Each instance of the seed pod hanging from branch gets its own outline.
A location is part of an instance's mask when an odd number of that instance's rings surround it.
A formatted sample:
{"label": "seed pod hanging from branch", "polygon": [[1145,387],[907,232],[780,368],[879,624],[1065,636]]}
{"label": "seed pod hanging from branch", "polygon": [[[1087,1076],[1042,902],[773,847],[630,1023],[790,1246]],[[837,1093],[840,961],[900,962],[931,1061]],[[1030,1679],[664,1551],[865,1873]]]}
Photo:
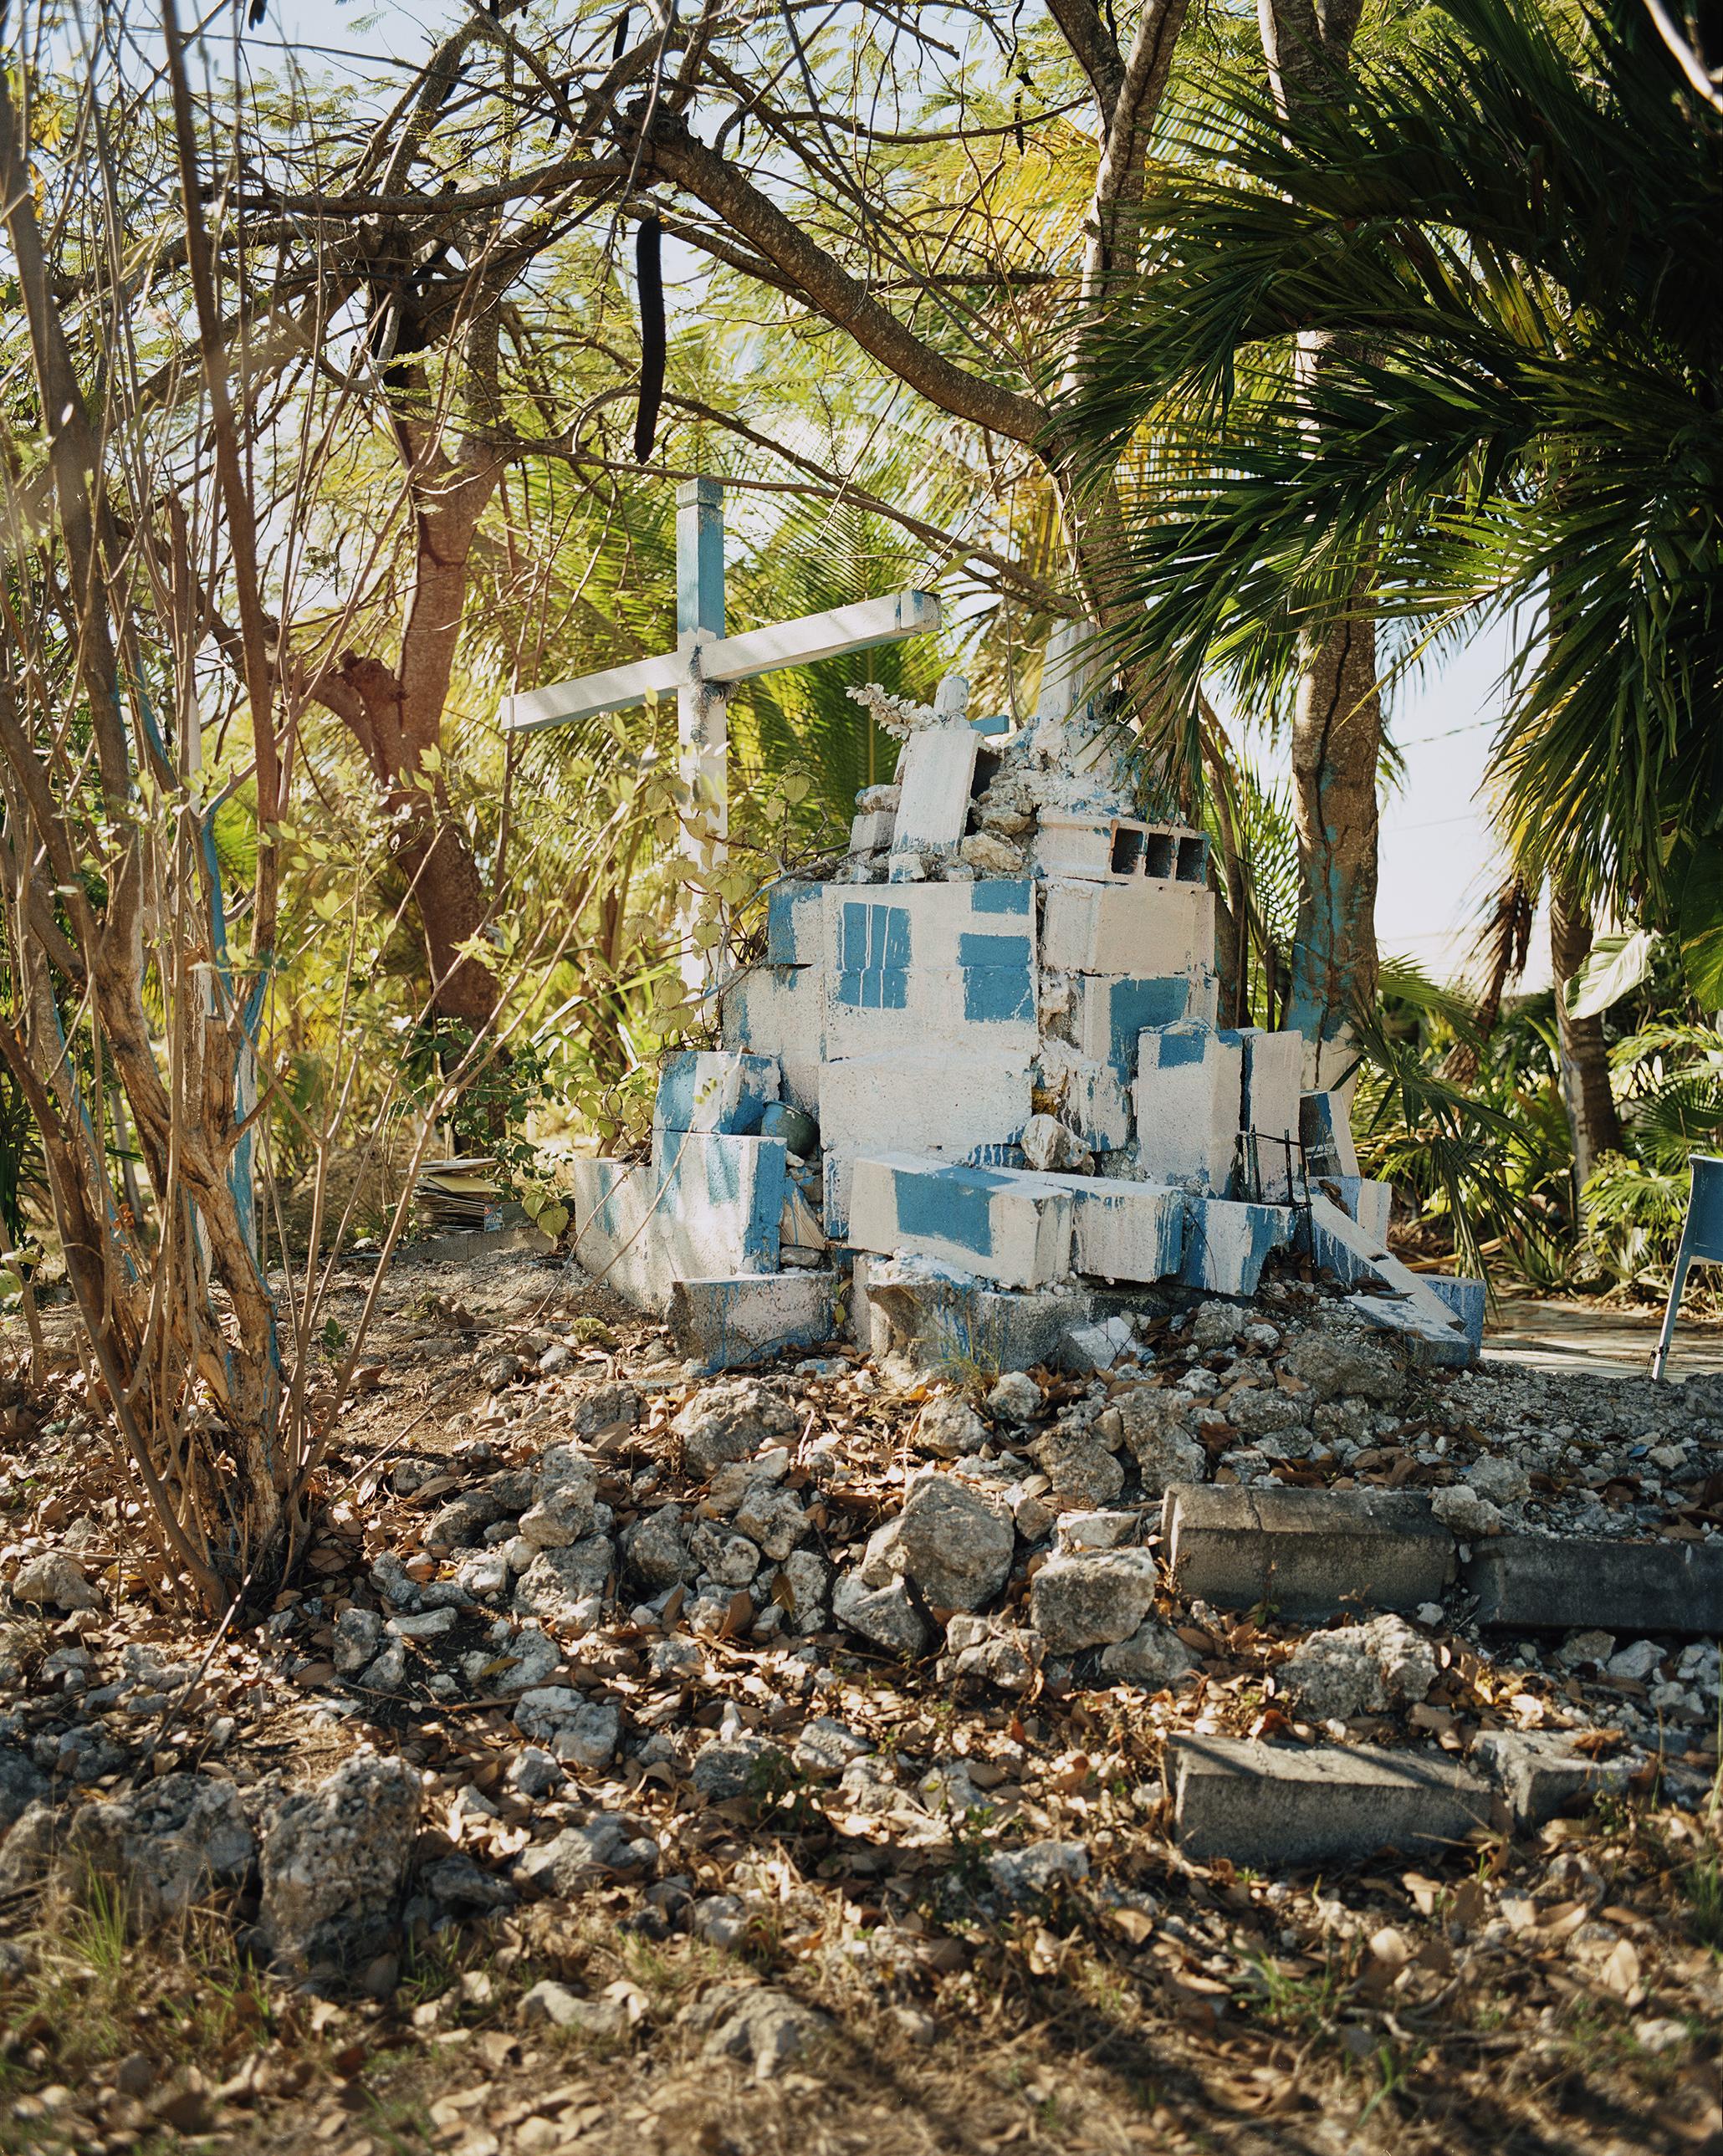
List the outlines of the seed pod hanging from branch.
{"label": "seed pod hanging from branch", "polygon": [[661,234],[658,218],[650,215],[641,221],[636,235],[636,272],[640,316],[641,370],[634,444],[636,462],[645,463],[651,452],[663,393],[666,360],[666,323],[661,249]]}

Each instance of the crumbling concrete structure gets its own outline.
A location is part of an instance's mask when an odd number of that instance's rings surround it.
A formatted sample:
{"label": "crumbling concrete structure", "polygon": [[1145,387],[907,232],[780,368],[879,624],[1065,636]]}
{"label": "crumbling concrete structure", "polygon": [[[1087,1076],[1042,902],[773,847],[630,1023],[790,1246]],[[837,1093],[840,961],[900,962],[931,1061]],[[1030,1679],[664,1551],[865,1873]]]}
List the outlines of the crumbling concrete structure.
{"label": "crumbling concrete structure", "polygon": [[1070,634],[1057,641],[1034,723],[970,722],[961,680],[946,681],[933,711],[866,691],[882,723],[906,736],[896,783],[860,795],[844,880],[772,890],[764,960],[722,985],[722,1048],[672,1056],[661,1083],[650,1161],[581,1163],[573,1194],[577,1257],[640,1307],[676,1312],[692,1350],[711,1369],[741,1365],[850,1327],[862,1344],[1012,1368],[1042,1361],[1104,1368],[1130,1346],[1133,1294],[1170,1281],[1211,1294],[1252,1295],[1269,1253],[1300,1240],[1361,1292],[1360,1313],[1412,1337],[1432,1359],[1468,1360],[1481,1327],[1481,1288],[1412,1275],[1385,1250],[1390,1192],[1360,1176],[1343,1102],[1302,1092],[1299,1035],[1220,1028],[1206,839],[1195,829],[1134,817],[1103,699],[1088,695],[1083,642]]}

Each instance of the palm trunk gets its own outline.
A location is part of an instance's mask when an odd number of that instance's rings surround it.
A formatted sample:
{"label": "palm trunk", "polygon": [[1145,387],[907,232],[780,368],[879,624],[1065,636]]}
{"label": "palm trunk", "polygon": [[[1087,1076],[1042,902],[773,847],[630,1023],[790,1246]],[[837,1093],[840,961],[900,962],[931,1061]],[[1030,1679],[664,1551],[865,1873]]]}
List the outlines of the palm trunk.
{"label": "palm trunk", "polygon": [[1308,640],[1303,650],[1293,731],[1293,776],[1301,883],[1288,1022],[1306,1036],[1305,1083],[1312,1090],[1344,1082],[1356,1061],[1355,1017],[1374,996],[1379,968],[1373,921],[1378,881],[1377,772],[1382,733],[1374,624],[1360,578],[1357,613]]}
{"label": "palm trunk", "polygon": [[1591,911],[1570,884],[1553,880],[1551,891],[1551,942],[1560,1045],[1561,1083],[1571,1128],[1574,1155],[1574,1221],[1582,1226],[1582,1191],[1597,1160],[1605,1153],[1623,1148],[1622,1129],[1610,1083],[1607,1052],[1601,1015],[1576,1019],[1568,1014],[1568,986],[1582,973],[1591,953],[1593,930]]}

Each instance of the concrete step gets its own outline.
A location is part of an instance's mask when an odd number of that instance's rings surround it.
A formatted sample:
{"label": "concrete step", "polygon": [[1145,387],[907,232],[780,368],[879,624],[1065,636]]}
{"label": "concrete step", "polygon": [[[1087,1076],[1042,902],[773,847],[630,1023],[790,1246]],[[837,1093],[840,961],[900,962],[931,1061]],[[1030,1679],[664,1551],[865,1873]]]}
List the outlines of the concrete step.
{"label": "concrete step", "polygon": [[831,1340],[837,1330],[842,1281],[831,1270],[799,1270],[774,1274],[729,1276],[684,1280],[676,1284],[671,1297],[670,1322],[684,1354],[698,1360],[707,1373],[753,1365],[789,1348],[814,1348]]}
{"label": "concrete step", "polygon": [[1178,1740],[1173,1749],[1176,1833],[1181,1849],[1192,1858],[1222,1857],[1252,1866],[1302,1864],[1365,1858],[1388,1846],[1407,1852],[1463,1843],[1475,1827],[1490,1827],[1498,1815],[1495,1792],[1482,1776],[1448,1754],[1388,1751],[1368,1747],[1292,1748],[1213,1736]]}
{"label": "concrete step", "polygon": [[1166,1491],[1161,1518],[1162,1553],[1172,1591],[1185,1599],[1201,1598],[1223,1608],[1250,1609],[1265,1602],[1288,1616],[1319,1620],[1349,1609],[1409,1610],[1440,1599],[1456,1573],[1456,1547],[1451,1533],[1434,1517],[1426,1496],[1406,1491],[1268,1488],[1196,1484],[1174,1486]]}
{"label": "concrete step", "polygon": [[1628,1636],[1667,1633],[1685,1637],[1723,1636],[1723,1546],[1669,1541],[1638,1544],[1612,1540],[1503,1537],[1477,1543],[1462,1571],[1465,1586],[1479,1599],[1478,1622],[1493,1629],[1531,1632],[1595,1628]]}

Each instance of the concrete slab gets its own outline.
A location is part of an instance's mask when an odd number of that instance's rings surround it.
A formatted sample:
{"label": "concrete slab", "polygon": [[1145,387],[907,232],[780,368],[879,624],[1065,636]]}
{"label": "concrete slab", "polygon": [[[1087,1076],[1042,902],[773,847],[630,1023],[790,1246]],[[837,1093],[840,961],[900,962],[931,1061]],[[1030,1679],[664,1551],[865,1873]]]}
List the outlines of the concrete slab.
{"label": "concrete slab", "polygon": [[1335,1202],[1313,1189],[1308,1202],[1314,1253],[1319,1265],[1360,1268],[1350,1277],[1369,1277],[1389,1288],[1402,1309],[1373,1311],[1368,1296],[1354,1296],[1352,1305],[1366,1322],[1417,1336],[1434,1348],[1452,1350],[1454,1361],[1470,1362],[1473,1354],[1465,1327],[1423,1277],[1414,1273],[1387,1249],[1385,1240],[1371,1234]]}
{"label": "concrete slab", "polygon": [[1161,1518],[1161,1552],[1170,1590],[1186,1600],[1199,1598],[1227,1609],[1250,1609],[1267,1604],[1286,1616],[1314,1620],[1354,1609],[1414,1610],[1422,1604],[1440,1601],[1458,1568],[1454,1537],[1434,1517],[1427,1498],[1413,1492],[1273,1488],[1198,1484],[1174,1486],[1165,1492]]}
{"label": "concrete slab", "polygon": [[1723,1637],[1723,1546],[1680,1542],[1629,1543],[1597,1538],[1500,1537],[1477,1543],[1461,1572],[1464,1585],[1479,1600],[1478,1621],[1487,1628],[1526,1632],[1600,1628],[1624,1637],[1665,1633],[1686,1637]]}
{"label": "concrete slab", "polygon": [[758,1363],[788,1348],[813,1348],[831,1340],[838,1330],[842,1282],[835,1272],[800,1270],[765,1276],[739,1276],[682,1281],[675,1285],[670,1302],[670,1321],[683,1354],[698,1360],[707,1373]]}
{"label": "concrete slab", "polygon": [[1152,1282],[1179,1273],[1184,1255],[1187,1204],[1185,1193],[1169,1186],[1118,1178],[1056,1175],[1048,1178],[1069,1188],[1073,1204],[1073,1265],[1077,1272],[1112,1281]]}
{"label": "concrete slab", "polygon": [[892,842],[897,849],[920,853],[954,851],[965,833],[980,738],[965,720],[920,728],[910,735],[900,755],[896,774],[901,794]]}
{"label": "concrete slab", "polygon": [[961,1365],[993,1373],[1057,1364],[1063,1337],[1095,1316],[1100,1298],[1071,1286],[1026,1292],[997,1290],[967,1273],[912,1259],[884,1259],[859,1255],[855,1260],[851,1329],[857,1345],[877,1357],[894,1351],[928,1367]]}
{"label": "concrete slab", "polygon": [[1537,1827],[1562,1812],[1589,1804],[1602,1794],[1618,1794],[1627,1787],[1631,1770],[1626,1760],[1601,1761],[1573,1749],[1571,1738],[1556,1732],[1496,1730],[1482,1732],[1473,1743],[1471,1757],[1501,1789],[1518,1827]]}
{"label": "concrete slab", "polygon": [[1490,1825],[1494,1814],[1494,1794],[1482,1777],[1449,1755],[1355,1747],[1299,1748],[1204,1736],[1179,1740],[1173,1748],[1176,1835],[1185,1855],[1260,1866],[1322,1863],[1365,1858],[1387,1846],[1407,1852],[1463,1843],[1474,1827]]}
{"label": "concrete slab", "polygon": [[[1486,1324],[1482,1355],[1485,1363],[1507,1363],[1555,1374],[1578,1374],[1612,1378],[1645,1378],[1659,1330],[1660,1312],[1601,1309],[1595,1304],[1556,1298],[1502,1298]],[[1723,1373],[1723,1323],[1684,1316],[1675,1332],[1669,1364],[1672,1382],[1690,1376]]]}
{"label": "concrete slab", "polygon": [[1033,1289],[1064,1278],[1069,1273],[1074,1204],[1065,1183],[1053,1177],[972,1167],[901,1152],[859,1158],[852,1175],[847,1238],[853,1247],[877,1253],[918,1255],[967,1270],[1000,1286]]}

